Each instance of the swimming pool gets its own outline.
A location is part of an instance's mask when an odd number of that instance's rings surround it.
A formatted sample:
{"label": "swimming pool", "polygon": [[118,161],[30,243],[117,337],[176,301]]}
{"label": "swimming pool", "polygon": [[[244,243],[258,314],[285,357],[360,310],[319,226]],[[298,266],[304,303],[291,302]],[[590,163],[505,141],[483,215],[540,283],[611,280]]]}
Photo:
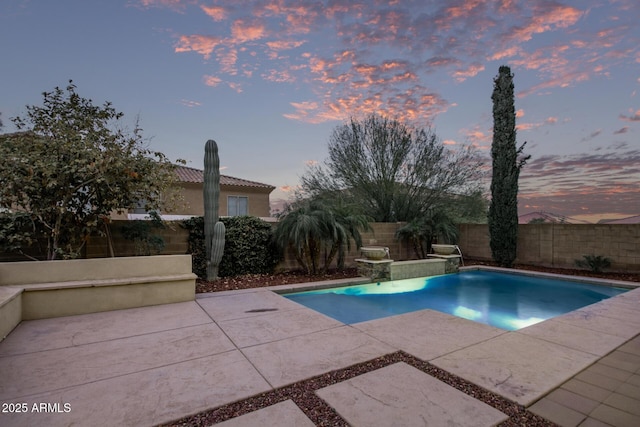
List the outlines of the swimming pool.
{"label": "swimming pool", "polygon": [[451,274],[421,278],[400,280],[285,294],[283,296],[342,322],[350,324],[425,309],[431,309],[508,330],[516,330],[597,302],[627,291],[629,289],[516,274],[477,270],[472,270]]}

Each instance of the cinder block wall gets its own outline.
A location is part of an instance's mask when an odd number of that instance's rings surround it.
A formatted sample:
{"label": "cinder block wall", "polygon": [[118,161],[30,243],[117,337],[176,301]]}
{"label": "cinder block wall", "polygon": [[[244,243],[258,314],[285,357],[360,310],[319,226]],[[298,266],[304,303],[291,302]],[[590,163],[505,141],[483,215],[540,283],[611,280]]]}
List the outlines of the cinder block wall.
{"label": "cinder block wall", "polygon": [[[575,267],[575,260],[589,254],[605,256],[612,260],[611,270],[620,271],[640,272],[640,224],[520,224],[519,229],[519,241],[516,263],[533,264],[553,267],[570,268]],[[405,223],[372,223],[373,232],[362,233],[363,246],[380,246],[389,247],[391,258],[398,261],[416,259],[413,249],[407,244],[395,240],[395,231]],[[463,224],[459,226],[460,234],[458,243],[465,258],[491,260],[488,226],[484,224]],[[173,222],[168,229],[157,231],[163,236],[166,246],[162,254],[187,254],[188,231],[181,227],[178,222]],[[115,221],[111,230],[115,256],[130,256],[135,255],[134,243],[122,238],[119,231],[122,221]],[[86,258],[109,257],[106,237],[94,237],[87,243]],[[288,254],[283,262],[279,265],[279,269],[298,269],[294,256]],[[358,249],[353,243],[346,259],[346,266],[354,265],[353,259],[361,257]],[[24,260],[24,257],[0,255],[0,259],[8,261]]]}
{"label": "cinder block wall", "polygon": [[[165,245],[164,249],[160,254],[167,255],[173,255],[186,254],[188,250],[188,230],[180,226],[180,221],[171,221],[166,223],[167,228],[159,230],[152,230],[152,234],[160,235],[164,239]],[[124,220],[112,221],[110,229],[114,255],[118,257],[127,256],[137,256],[134,242],[123,238],[120,229],[128,221]],[[110,255],[107,236],[92,236],[86,246],[85,258],[95,258],[110,257]]]}
{"label": "cinder block wall", "polygon": [[[519,228],[517,257],[516,262],[526,264],[534,264],[553,267],[570,268],[575,267],[575,260],[582,259],[584,255],[598,255],[610,258],[612,262],[611,270],[636,272],[640,271],[640,224],[520,224]],[[479,259],[490,259],[489,233],[487,224],[464,224],[460,226],[459,244],[465,257]]]}

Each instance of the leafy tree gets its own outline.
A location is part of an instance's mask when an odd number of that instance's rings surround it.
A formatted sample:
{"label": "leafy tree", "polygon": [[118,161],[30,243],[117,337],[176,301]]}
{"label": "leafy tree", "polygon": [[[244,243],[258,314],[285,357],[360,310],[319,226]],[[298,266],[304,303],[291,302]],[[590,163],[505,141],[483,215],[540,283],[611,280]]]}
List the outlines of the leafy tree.
{"label": "leafy tree", "polygon": [[500,66],[498,75],[494,80],[494,88],[492,96],[493,104],[493,116],[494,122],[492,148],[492,163],[491,200],[488,219],[490,236],[490,245],[493,259],[500,265],[504,267],[511,267],[516,257],[518,225],[517,196],[518,192],[518,182],[520,171],[530,156],[521,156],[526,142],[516,149],[516,120],[514,102],[514,93],[513,74],[508,66]]}
{"label": "leafy tree", "polygon": [[35,226],[45,234],[47,242],[47,259],[78,257],[90,234],[106,229],[105,221],[113,211],[121,211],[136,207],[143,200],[147,210],[158,210],[170,202],[175,177],[173,166],[163,154],[146,148],[138,125],[131,133],[116,127],[124,114],[117,112],[108,101],[102,106],[94,106],[91,100],[83,98],[76,93],[76,86],[70,81],[66,91],[57,87],[51,92],[43,92],[43,106],[27,106],[26,116],[11,119],[20,132],[0,136],[0,179],[3,184],[0,188],[0,207],[29,214]]}
{"label": "leafy tree", "polygon": [[23,248],[39,243],[39,238],[43,237],[30,215],[23,212],[0,211],[0,252],[15,252],[19,253],[27,258],[34,260],[39,259],[30,254],[23,252]]}
{"label": "leafy tree", "polygon": [[399,121],[372,114],[360,122],[352,118],[348,123],[338,126],[331,135],[328,148],[330,156],[323,165],[312,166],[302,178],[302,187],[305,194],[312,197],[323,195],[342,198],[360,207],[361,212],[380,222],[408,221],[425,213],[434,207],[442,204],[447,196],[454,193],[464,194],[478,188],[481,164],[470,147],[452,151],[445,148],[432,131],[410,127]]}
{"label": "leafy tree", "polygon": [[447,202],[446,199],[442,209],[446,215],[450,217],[455,224],[470,223],[487,223],[487,219],[489,200],[479,188],[464,195],[453,195]]}
{"label": "leafy tree", "polygon": [[367,218],[363,215],[353,214],[343,211],[337,212],[318,200],[305,200],[288,207],[280,218],[274,233],[275,242],[283,249],[290,248],[300,266],[309,274],[317,274],[326,271],[338,255],[338,266],[344,265],[345,249],[350,249],[350,240],[354,240],[357,246],[362,246],[360,230],[369,230]]}

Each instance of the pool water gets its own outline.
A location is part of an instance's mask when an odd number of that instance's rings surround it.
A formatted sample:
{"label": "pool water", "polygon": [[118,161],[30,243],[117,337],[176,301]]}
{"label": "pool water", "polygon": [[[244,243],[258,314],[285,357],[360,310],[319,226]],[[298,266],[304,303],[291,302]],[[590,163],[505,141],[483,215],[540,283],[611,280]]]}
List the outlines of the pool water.
{"label": "pool water", "polygon": [[431,309],[508,330],[516,330],[597,302],[627,291],[628,289],[523,275],[484,271],[467,271],[446,275],[393,281],[285,294],[285,297],[347,324],[360,322],[425,309]]}

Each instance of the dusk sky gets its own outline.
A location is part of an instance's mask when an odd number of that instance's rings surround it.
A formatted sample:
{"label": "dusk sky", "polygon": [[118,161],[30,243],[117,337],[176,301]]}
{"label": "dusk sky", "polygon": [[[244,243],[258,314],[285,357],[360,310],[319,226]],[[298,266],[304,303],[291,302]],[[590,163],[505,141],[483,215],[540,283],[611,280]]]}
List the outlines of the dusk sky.
{"label": "dusk sky", "polygon": [[500,65],[509,65],[514,73],[519,144],[527,140],[525,152],[533,156],[520,175],[519,213],[541,210],[591,220],[640,214],[640,5],[639,0],[586,0],[564,1],[534,0],[430,0],[267,0],[263,1],[167,0],[4,0],[0,1],[0,111],[5,133],[15,130],[9,118],[25,114],[25,105],[42,105],[42,93],[73,80],[79,94],[100,104],[110,100],[132,128],[137,116],[151,147],[196,168],[203,168],[204,142],[212,138],[218,142],[223,174],[275,185],[271,200],[288,199],[309,164],[325,160],[331,131],[349,117],[362,117],[371,112],[397,117],[419,127],[431,127],[450,150],[472,143],[490,164],[493,80]]}

